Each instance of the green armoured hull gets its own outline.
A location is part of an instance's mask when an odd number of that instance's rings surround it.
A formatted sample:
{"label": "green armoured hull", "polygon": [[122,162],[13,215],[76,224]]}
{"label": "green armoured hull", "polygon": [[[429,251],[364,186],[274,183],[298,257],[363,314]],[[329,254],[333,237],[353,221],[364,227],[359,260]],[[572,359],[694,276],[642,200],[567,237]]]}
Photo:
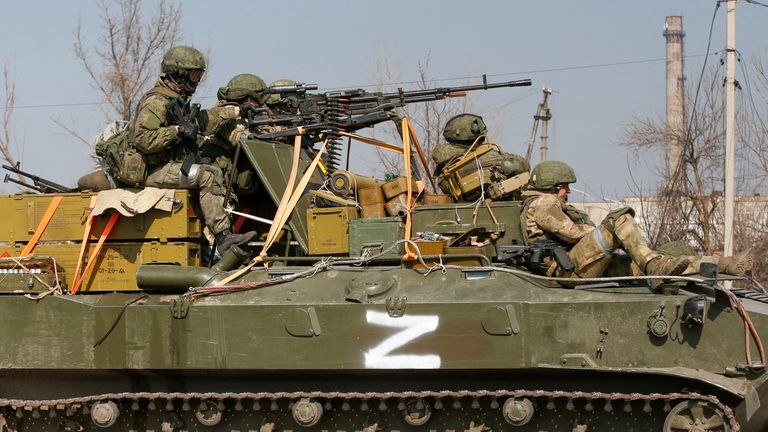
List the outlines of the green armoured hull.
{"label": "green armoured hull", "polygon": [[[246,404],[251,416],[214,430],[235,430],[273,415],[287,430],[296,426],[287,405],[312,396],[331,405],[317,427],[346,429],[350,420],[341,408],[344,403],[390,406],[387,412],[368,407],[393,429],[413,427],[398,417],[396,405],[412,392],[424,392],[424,400],[447,400],[433,416],[459,428],[469,406],[481,404],[474,416],[488,424],[505,425],[501,409],[490,409],[513,391],[536,402],[536,420],[519,430],[566,430],[588,403],[604,411],[607,399],[615,406],[609,419],[593,430],[610,430],[618,425],[660,427],[666,415],[664,404],[674,406],[682,392],[711,396],[732,409],[745,431],[765,427],[766,372],[745,367],[744,322],[726,299],[712,301],[703,325],[689,327],[680,320],[680,307],[692,293],[656,295],[643,286],[610,286],[576,289],[557,288],[518,274],[480,269],[435,271],[425,276],[413,269],[340,267],[290,282],[190,301],[186,296],[162,292],[167,286],[145,287],[148,293],[49,296],[37,301],[11,295],[0,298],[0,307],[13,326],[2,327],[2,338],[15,347],[0,352],[2,398],[25,400],[51,410],[75,406],[73,419],[89,417],[76,407],[111,398],[100,395],[113,394],[126,419],[134,402],[139,403],[144,421],[175,411],[183,419],[185,401],[196,409],[201,400],[218,400],[230,414],[237,403]],[[240,280],[242,284],[307,269],[275,266],[268,272],[256,269]],[[754,326],[768,329],[766,304],[747,300]],[[670,328],[666,337],[653,336],[648,321],[660,311]],[[20,419],[31,425],[49,417],[34,418],[20,409]],[[152,266],[156,279],[161,281],[165,266]],[[546,415],[549,400],[559,416]],[[447,392],[445,398],[435,398],[428,392]],[[271,411],[272,400],[285,407]],[[651,399],[650,394],[675,395]],[[265,407],[253,411],[255,400]],[[158,411],[147,409],[152,400]]]}
{"label": "green armoured hull", "polygon": [[[241,275],[243,260],[230,252],[214,267],[201,267],[206,251],[192,196],[171,190],[166,213],[152,211],[121,219],[99,254],[92,250],[97,240],[106,238],[106,217],[95,221],[92,232],[83,231],[92,194],[66,194],[46,229],[40,221],[50,208],[53,195],[0,196],[0,212],[8,217],[1,240],[9,258],[0,259],[0,313],[6,319],[0,333],[7,349],[0,350],[0,432],[7,431],[338,431],[481,431],[496,430],[588,432],[617,431],[762,431],[768,429],[768,385],[760,338],[768,327],[768,296],[758,290],[743,290],[737,298],[712,277],[678,278],[655,293],[643,278],[612,279],[570,289],[528,271],[505,252],[521,245],[520,201],[425,204],[412,209],[412,234],[420,232],[421,262],[401,261],[406,224],[398,217],[358,219],[357,207],[312,208],[309,192],[298,196],[283,235],[264,258],[268,271],[260,263]],[[248,140],[241,148],[259,183],[240,202],[255,215],[272,219],[289,178],[292,150],[287,144]],[[37,232],[44,232],[35,256],[18,260]],[[318,188],[324,177],[313,171],[307,191]],[[309,256],[319,246],[333,251],[334,256]],[[248,227],[266,235],[267,225],[252,224]],[[302,152],[299,168],[309,166],[310,157]],[[77,267],[87,268],[78,286]]]}

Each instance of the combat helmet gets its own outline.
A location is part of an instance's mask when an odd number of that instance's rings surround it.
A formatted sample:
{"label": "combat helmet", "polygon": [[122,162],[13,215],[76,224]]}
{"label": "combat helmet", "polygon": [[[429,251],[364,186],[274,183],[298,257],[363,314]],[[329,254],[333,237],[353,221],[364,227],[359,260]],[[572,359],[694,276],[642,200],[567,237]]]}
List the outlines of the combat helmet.
{"label": "combat helmet", "polygon": [[218,89],[217,96],[219,100],[228,101],[242,101],[249,97],[263,102],[264,98],[264,90],[267,88],[265,82],[257,75],[245,73],[234,76],[227,85]]}
{"label": "combat helmet", "polygon": [[195,48],[187,46],[177,46],[170,49],[165,53],[161,62],[161,71],[175,81],[183,90],[189,94],[193,93],[205,72],[206,64],[203,54]]}
{"label": "combat helmet", "polygon": [[467,113],[463,113],[455,116],[448,120],[443,131],[443,136],[448,142],[469,145],[473,143],[477,138],[487,133],[487,127],[482,118],[477,115]]}
{"label": "combat helmet", "polygon": [[[296,103],[296,98],[289,93],[272,93],[267,97],[266,104],[270,106],[274,106],[285,105],[291,104],[292,105]],[[296,84],[296,81],[285,79],[280,79],[270,83],[269,87],[272,88],[280,86],[292,86]]]}
{"label": "combat helmet", "polygon": [[551,189],[559,185],[574,183],[577,181],[574,170],[570,166],[563,162],[557,161],[544,161],[533,167],[530,183],[534,189],[543,190]]}

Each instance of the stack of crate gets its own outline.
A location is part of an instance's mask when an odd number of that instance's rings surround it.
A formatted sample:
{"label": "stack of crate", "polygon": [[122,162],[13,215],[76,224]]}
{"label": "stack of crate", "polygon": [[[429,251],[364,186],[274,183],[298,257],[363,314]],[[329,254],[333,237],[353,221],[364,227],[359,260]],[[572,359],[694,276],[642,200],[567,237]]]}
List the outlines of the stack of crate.
{"label": "stack of crate", "polygon": [[[196,215],[195,206],[188,191],[176,190],[174,194],[174,206],[171,212],[153,209],[131,217],[120,216],[97,257],[92,256],[95,246],[105,229],[111,211],[94,218],[93,224],[81,269],[86,267],[88,260],[95,260],[92,270],[87,274],[79,291],[136,291],[136,272],[140,264],[158,262],[192,266],[200,265],[201,243],[201,224]],[[0,256],[19,256],[31,239],[54,197],[63,196],[61,201],[31,255],[52,257],[65,270],[68,288],[74,285],[73,278],[81,248],[89,208],[93,192],[64,194],[20,194],[0,197],[0,213],[4,215],[4,222],[0,227]]]}

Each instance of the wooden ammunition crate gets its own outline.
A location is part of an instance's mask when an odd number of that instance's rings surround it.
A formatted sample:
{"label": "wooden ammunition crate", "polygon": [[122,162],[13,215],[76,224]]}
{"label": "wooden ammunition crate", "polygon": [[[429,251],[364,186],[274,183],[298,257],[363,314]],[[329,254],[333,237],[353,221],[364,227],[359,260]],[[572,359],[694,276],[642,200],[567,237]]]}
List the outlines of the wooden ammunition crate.
{"label": "wooden ammunition crate", "polygon": [[[154,240],[153,242],[127,242],[105,243],[96,259],[97,261],[80,288],[80,292],[123,291],[133,291],[138,290],[136,283],[136,275],[139,265],[152,262],[177,263],[186,266],[200,266],[200,245],[193,242],[176,242],[162,243]],[[35,248],[34,256],[49,256],[55,259],[56,263],[64,269],[68,288],[72,288],[74,283],[73,279],[80,250],[80,244],[73,242],[66,243],[50,243],[40,244]],[[0,255],[7,253],[14,257],[19,255],[23,245],[0,247]],[[86,255],[91,254],[96,244],[90,244]],[[88,263],[84,262],[82,268]]]}
{"label": "wooden ammunition crate", "polygon": [[346,254],[349,250],[349,239],[348,235],[350,222],[358,218],[358,212],[356,207],[330,207],[328,208],[311,208],[307,210],[308,240],[308,251],[310,255],[339,254]]}
{"label": "wooden ammunition crate", "polygon": [[[408,182],[405,177],[399,177],[382,185],[382,190],[386,199],[388,200],[393,198],[403,193],[407,193]],[[417,193],[418,191],[416,183],[412,181],[412,193]]]}
{"label": "wooden ammunition crate", "polygon": [[[0,196],[0,212],[3,216],[3,222],[0,226],[0,241],[13,243],[25,243],[30,240],[54,196],[60,195],[64,196],[42,236],[40,241],[82,241],[85,226],[87,210],[93,193],[50,194],[20,194],[8,196]],[[201,223],[196,215],[189,190],[175,190],[175,205],[173,211],[167,212],[154,209],[129,218],[121,215],[109,236],[110,240],[153,240],[165,241],[169,239],[199,239],[201,234]],[[90,238],[95,241],[100,237],[109,217],[109,212],[95,218]]]}
{"label": "wooden ammunition crate", "polygon": [[[442,255],[445,253],[446,241],[434,241],[418,239],[414,241],[418,247],[422,256],[434,255]],[[428,267],[439,263],[441,259],[435,258],[423,258]],[[416,268],[425,268],[419,261],[408,262],[409,266]]]}

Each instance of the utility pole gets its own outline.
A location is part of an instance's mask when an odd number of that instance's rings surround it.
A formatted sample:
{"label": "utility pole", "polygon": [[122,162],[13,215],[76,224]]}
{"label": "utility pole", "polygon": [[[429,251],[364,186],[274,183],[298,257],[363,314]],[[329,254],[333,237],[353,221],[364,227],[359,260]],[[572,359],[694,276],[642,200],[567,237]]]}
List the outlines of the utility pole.
{"label": "utility pole", "polygon": [[734,193],[735,147],[735,72],[736,14],[736,0],[726,0],[726,112],[725,162],[724,197],[725,195],[724,212],[724,256],[731,256],[733,252],[733,233],[735,200]]}
{"label": "utility pole", "polygon": [[547,160],[548,142],[548,121],[552,118],[551,113],[548,107],[548,96],[552,93],[552,89],[544,87],[542,90],[543,92],[543,101],[538,106],[536,114],[534,116],[534,121],[525,159],[530,163],[536,136],[538,129],[539,121],[543,121],[541,137],[541,161]]}

